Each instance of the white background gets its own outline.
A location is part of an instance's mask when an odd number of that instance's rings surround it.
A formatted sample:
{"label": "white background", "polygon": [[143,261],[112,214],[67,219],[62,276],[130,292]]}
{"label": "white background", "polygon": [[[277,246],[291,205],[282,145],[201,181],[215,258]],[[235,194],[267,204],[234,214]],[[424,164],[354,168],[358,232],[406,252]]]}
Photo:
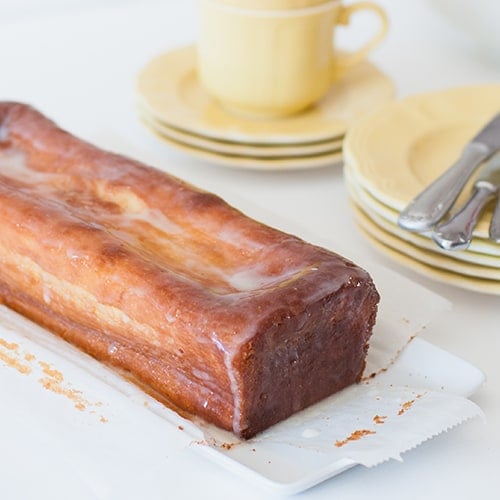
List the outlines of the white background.
{"label": "white background", "polygon": [[[165,50],[193,42],[196,38],[196,8],[194,0],[124,1],[0,0],[0,99],[21,100],[33,104],[70,131],[103,147],[121,152],[165,169],[206,189],[217,193],[249,214],[294,232],[311,241],[326,244],[362,262],[372,259],[393,268],[451,300],[454,305],[453,312],[439,320],[424,334],[425,338],[481,368],[488,379],[472,399],[485,411],[487,422],[472,421],[432,440],[404,455],[404,462],[390,462],[371,469],[355,468],[301,495],[308,499],[323,499],[496,498],[500,489],[500,363],[500,299],[462,290],[426,279],[396,265],[374,251],[353,227],[340,168],[284,173],[265,173],[223,168],[192,159],[159,143],[139,124],[135,114],[133,88],[135,75],[151,57]],[[428,3],[417,0],[382,0],[391,20],[390,36],[370,58],[395,80],[398,97],[470,83],[500,82],[500,65],[492,54],[477,51],[472,39],[463,36],[430,9]],[[265,498],[262,492],[197,457],[184,458],[173,478],[166,469],[162,491],[157,491],[154,498]],[[35,497],[41,499],[72,498],[71,488],[56,494],[51,484],[44,484]],[[361,19],[349,44],[362,39],[362,31],[371,29],[370,20]],[[4,487],[8,492],[11,479],[0,471],[0,498]],[[26,466],[26,481],[30,482],[30,468]],[[30,448],[22,450],[29,457]]]}

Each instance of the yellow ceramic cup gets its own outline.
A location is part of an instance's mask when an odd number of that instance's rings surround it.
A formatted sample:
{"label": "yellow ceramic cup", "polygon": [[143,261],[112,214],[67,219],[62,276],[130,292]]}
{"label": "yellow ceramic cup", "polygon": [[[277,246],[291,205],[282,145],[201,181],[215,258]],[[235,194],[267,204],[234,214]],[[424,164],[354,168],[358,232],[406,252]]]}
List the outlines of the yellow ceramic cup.
{"label": "yellow ceramic cup", "polygon": [[[257,0],[200,0],[200,25],[198,49],[198,68],[200,80],[205,89],[226,108],[241,114],[268,117],[287,115],[303,110],[321,98],[329,89],[332,83],[342,72],[363,60],[371,49],[384,38],[388,24],[384,11],[378,6],[370,2],[360,2],[345,6],[338,0],[318,2],[320,0],[269,0],[274,7],[299,6],[295,8],[286,8],[270,10],[265,8],[243,8],[238,5],[254,5]],[[336,55],[333,42],[335,25],[349,25],[352,14],[360,10],[371,10],[380,18],[380,29],[364,46],[354,53],[343,56]]]}
{"label": "yellow ceramic cup", "polygon": [[279,10],[286,10],[300,8],[306,8],[327,2],[329,0],[217,0],[221,3],[241,8],[250,9]]}

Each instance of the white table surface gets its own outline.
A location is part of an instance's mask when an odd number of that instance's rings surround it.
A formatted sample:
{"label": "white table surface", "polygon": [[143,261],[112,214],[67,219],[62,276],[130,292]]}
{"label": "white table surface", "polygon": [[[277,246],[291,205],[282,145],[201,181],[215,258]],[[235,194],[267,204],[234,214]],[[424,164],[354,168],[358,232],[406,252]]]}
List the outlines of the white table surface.
{"label": "white table surface", "polygon": [[[422,336],[479,367],[486,374],[487,382],[472,398],[485,412],[487,421],[474,420],[435,438],[404,455],[403,463],[392,461],[370,469],[356,467],[300,495],[308,499],[408,499],[412,498],[443,499],[497,498],[500,490],[500,378],[500,298],[459,289],[427,279],[392,263],[372,249],[353,227],[340,167],[277,173],[266,173],[217,167],[181,154],[160,143],[145,130],[137,120],[134,108],[133,82],[138,70],[153,56],[167,49],[193,42],[196,37],[196,6],[194,1],[114,1],[0,0],[0,99],[19,100],[31,103],[72,132],[105,148],[115,150],[160,167],[197,185],[218,194],[250,215],[272,222],[285,230],[291,228],[310,241],[327,244],[360,261],[371,260],[389,266],[447,298],[454,304],[453,312],[439,319]],[[415,93],[471,83],[500,82],[500,65],[478,53],[421,0],[381,0],[391,19],[390,36],[370,58],[394,79],[399,97]],[[266,494],[194,454],[173,469],[164,471],[163,487],[154,493],[154,498],[265,498]],[[58,476],[55,471],[39,489],[38,499],[86,498],[83,492],[52,488]],[[0,499],[27,498],[23,492],[30,491],[14,481],[8,472],[0,470]],[[27,466],[26,483],[30,480]]]}

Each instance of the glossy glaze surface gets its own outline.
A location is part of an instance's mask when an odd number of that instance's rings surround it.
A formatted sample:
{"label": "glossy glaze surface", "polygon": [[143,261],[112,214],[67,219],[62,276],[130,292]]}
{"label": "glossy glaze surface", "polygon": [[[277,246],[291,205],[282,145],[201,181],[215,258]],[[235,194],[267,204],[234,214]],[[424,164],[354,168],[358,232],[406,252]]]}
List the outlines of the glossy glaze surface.
{"label": "glossy glaze surface", "polygon": [[[4,229],[0,238],[0,259],[3,266],[1,294],[5,303],[53,329],[97,357],[131,372],[133,376],[184,410],[198,414],[242,435],[254,433],[357,379],[363,367],[368,338],[375,318],[377,294],[367,273],[341,257],[247,218],[217,197],[132,160],[97,149],[63,131],[32,108],[19,104],[0,104],[1,135],[0,164],[0,201],[4,208],[0,217]],[[315,388],[315,379],[320,376],[331,383]],[[278,391],[277,376],[283,376],[283,386]]]}

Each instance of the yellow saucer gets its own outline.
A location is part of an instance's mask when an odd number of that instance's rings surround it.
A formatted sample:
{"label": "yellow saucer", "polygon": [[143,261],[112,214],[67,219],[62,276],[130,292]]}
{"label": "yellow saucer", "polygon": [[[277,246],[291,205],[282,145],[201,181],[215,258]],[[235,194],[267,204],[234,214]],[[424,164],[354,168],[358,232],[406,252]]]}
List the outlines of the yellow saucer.
{"label": "yellow saucer", "polygon": [[[349,131],[344,142],[345,160],[353,170],[359,182],[371,195],[384,204],[399,212],[427,185],[457,160],[463,147],[500,109],[500,85],[483,85],[453,89],[410,97],[400,101],[391,103],[360,119]],[[487,235],[491,212],[485,212],[482,217],[475,233],[482,236]],[[470,195],[470,184],[464,191],[457,202],[457,207]]]}
{"label": "yellow saucer", "polygon": [[[342,163],[342,151],[340,150],[327,153],[309,156],[271,157],[256,157],[232,155],[213,152],[208,150],[191,146],[182,142],[177,141],[163,134],[155,128],[149,128],[159,139],[173,147],[200,159],[218,165],[230,167],[270,171],[277,170],[283,171],[310,168],[318,168],[336,165]],[[144,122],[146,126],[149,126],[147,122]]]}
{"label": "yellow saucer", "polygon": [[342,139],[336,139],[319,142],[299,144],[289,144],[279,145],[265,144],[261,145],[243,144],[219,140],[193,134],[179,129],[173,128],[149,115],[146,111],[139,111],[142,120],[150,128],[155,130],[160,134],[173,141],[196,148],[200,148],[215,153],[226,155],[269,158],[282,157],[300,157],[331,153],[340,151],[342,147]]}
{"label": "yellow saucer", "polygon": [[474,266],[460,265],[450,265],[451,259],[418,248],[390,235],[371,223],[369,218],[359,209],[354,208],[354,214],[355,220],[365,237],[370,241],[373,246],[393,260],[410,269],[429,278],[465,289],[476,291],[489,294],[500,295],[500,281],[492,276],[498,274],[499,270],[491,270],[487,278],[478,277]]}
{"label": "yellow saucer", "polygon": [[334,139],[342,137],[353,120],[392,98],[394,91],[393,82],[375,66],[367,61],[361,63],[348,72],[333,86],[327,96],[316,105],[305,112],[288,117],[273,119],[251,119],[231,114],[210,97],[206,93],[199,83],[196,70],[196,50],[193,45],[162,54],[151,61],[139,74],[136,89],[140,105],[152,116],[170,126],[195,134],[217,139],[241,143],[278,144],[304,143]]}

